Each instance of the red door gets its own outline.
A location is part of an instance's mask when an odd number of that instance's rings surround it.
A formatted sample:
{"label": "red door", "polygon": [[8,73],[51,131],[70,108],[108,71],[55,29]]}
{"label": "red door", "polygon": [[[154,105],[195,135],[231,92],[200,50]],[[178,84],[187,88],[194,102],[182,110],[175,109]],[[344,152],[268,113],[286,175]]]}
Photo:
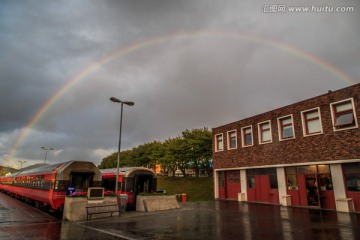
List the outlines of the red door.
{"label": "red door", "polygon": [[224,184],[226,184],[225,177],[225,171],[224,173],[223,171],[218,173],[218,183],[219,199],[226,199],[226,195],[225,190],[226,185]]}
{"label": "red door", "polygon": [[297,176],[298,184],[298,189],[299,205],[302,206],[308,206],[307,199],[307,195],[305,179],[305,175],[304,174],[300,174]]}
{"label": "red door", "polygon": [[335,201],[334,192],[333,190],[320,190],[320,204],[321,208],[328,209],[336,209],[336,205]]}
{"label": "red door", "polygon": [[226,173],[225,171],[226,181],[225,185],[226,191],[226,196],[224,196],[228,199],[237,199],[238,195],[241,191],[240,180],[240,172],[238,171],[227,171]]}
{"label": "red door", "polygon": [[278,189],[276,188],[271,188],[270,181],[270,175],[256,175],[255,178],[255,182],[259,183],[260,184],[256,184],[256,201],[259,202],[278,204],[279,204],[279,198]]}
{"label": "red door", "polygon": [[320,202],[320,207],[326,209],[336,209],[336,206],[334,194],[332,180],[330,173],[319,173],[317,177],[318,177],[318,187]]}
{"label": "red door", "polygon": [[255,182],[259,184],[256,184],[256,201],[259,202],[269,202],[269,189],[270,191],[268,175],[256,175],[255,178]]}
{"label": "red door", "polygon": [[248,175],[247,178],[247,201],[254,202],[256,201],[256,187],[255,176],[253,175]]}
{"label": "red door", "polygon": [[279,204],[279,194],[278,190],[275,185],[272,189],[271,187],[270,180],[270,175],[256,175],[252,176],[248,176],[248,184],[247,193],[248,201],[261,202],[268,203]]}

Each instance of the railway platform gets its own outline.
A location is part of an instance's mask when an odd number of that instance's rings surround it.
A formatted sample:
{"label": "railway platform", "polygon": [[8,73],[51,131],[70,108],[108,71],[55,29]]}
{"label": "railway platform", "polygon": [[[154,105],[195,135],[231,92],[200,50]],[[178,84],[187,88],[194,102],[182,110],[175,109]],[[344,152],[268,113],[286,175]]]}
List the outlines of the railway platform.
{"label": "railway platform", "polygon": [[230,201],[189,202],[180,204],[181,208],[177,209],[155,212],[127,212],[117,217],[74,222],[62,221],[46,214],[25,204],[0,193],[0,239],[16,240],[21,239],[49,239],[53,240],[62,239],[196,239],[286,239],[342,239],[346,240],[355,239],[360,239],[360,214],[342,213],[317,209],[286,207],[253,203],[242,203]]}

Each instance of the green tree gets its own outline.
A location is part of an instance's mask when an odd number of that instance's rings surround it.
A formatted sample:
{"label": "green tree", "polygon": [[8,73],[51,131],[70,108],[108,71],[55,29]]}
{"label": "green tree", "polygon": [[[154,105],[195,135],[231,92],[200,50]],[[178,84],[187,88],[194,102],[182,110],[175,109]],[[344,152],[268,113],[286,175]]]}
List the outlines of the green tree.
{"label": "green tree", "polygon": [[205,169],[210,176],[211,170],[212,148],[212,133],[206,128],[201,129],[186,130],[181,133],[185,142],[185,148],[187,149],[186,154],[187,159],[188,157],[188,166],[194,169],[198,178],[200,169]]}
{"label": "green tree", "polygon": [[[116,168],[117,166],[118,152],[115,152],[110,155],[104,158],[98,167],[101,169],[112,168]],[[132,163],[132,150],[128,150],[120,152],[120,162],[119,166],[122,167],[129,166],[133,166]]]}
{"label": "green tree", "polygon": [[[137,146],[130,150],[120,152],[120,167],[129,166],[142,166],[156,169],[156,164],[160,164],[162,169],[166,172],[170,172],[174,176],[177,169],[181,170],[185,178],[185,169],[191,168],[195,170],[196,176],[199,176],[199,169],[205,169],[210,176],[211,172],[212,140],[212,133],[206,128],[198,129],[188,130],[182,131],[182,135],[177,137],[168,139],[163,142],[155,141]],[[115,168],[117,164],[117,151],[109,156],[103,159],[98,168]]]}

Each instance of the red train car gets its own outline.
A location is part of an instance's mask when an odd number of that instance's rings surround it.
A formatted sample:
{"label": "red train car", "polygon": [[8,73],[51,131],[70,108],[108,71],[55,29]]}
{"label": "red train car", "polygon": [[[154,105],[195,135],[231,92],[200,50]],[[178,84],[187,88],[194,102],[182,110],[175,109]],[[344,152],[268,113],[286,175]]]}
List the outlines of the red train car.
{"label": "red train car", "polygon": [[66,191],[69,186],[75,187],[77,191],[81,192],[86,191],[88,187],[96,187],[101,185],[101,172],[92,162],[76,161],[70,161],[51,165],[47,165],[40,167],[18,172],[7,176],[0,177],[0,190],[8,193],[27,202],[34,203],[40,207],[50,208],[54,210],[62,210],[65,201]]}
{"label": "red train car", "polygon": [[[119,168],[118,187],[118,194],[127,194],[128,198],[127,209],[135,209],[136,205],[136,196],[140,193],[147,193],[156,192],[157,186],[157,175],[151,170],[147,168],[141,167],[129,167],[125,168]],[[117,168],[113,168],[111,169],[101,169],[102,177],[102,185],[106,190],[111,191],[115,191],[116,176]]]}

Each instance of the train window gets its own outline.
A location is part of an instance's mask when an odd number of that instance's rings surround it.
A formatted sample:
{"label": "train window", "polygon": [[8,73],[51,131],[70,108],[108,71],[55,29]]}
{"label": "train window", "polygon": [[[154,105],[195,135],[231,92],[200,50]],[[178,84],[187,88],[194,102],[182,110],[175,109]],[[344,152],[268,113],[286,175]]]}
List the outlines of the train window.
{"label": "train window", "polygon": [[93,173],[91,172],[72,172],[71,179],[71,186],[73,186],[75,187],[77,191],[86,191],[89,186],[92,186],[93,182]]}
{"label": "train window", "polygon": [[112,179],[103,179],[102,186],[107,190],[114,191],[115,187],[115,177],[114,179],[110,178]]}
{"label": "train window", "polygon": [[[134,188],[134,183],[135,179],[132,177],[126,177],[128,178],[123,178],[123,181],[126,183],[122,186],[124,186],[123,189],[123,191],[130,192],[132,192]],[[127,189],[124,189],[125,188]]]}

